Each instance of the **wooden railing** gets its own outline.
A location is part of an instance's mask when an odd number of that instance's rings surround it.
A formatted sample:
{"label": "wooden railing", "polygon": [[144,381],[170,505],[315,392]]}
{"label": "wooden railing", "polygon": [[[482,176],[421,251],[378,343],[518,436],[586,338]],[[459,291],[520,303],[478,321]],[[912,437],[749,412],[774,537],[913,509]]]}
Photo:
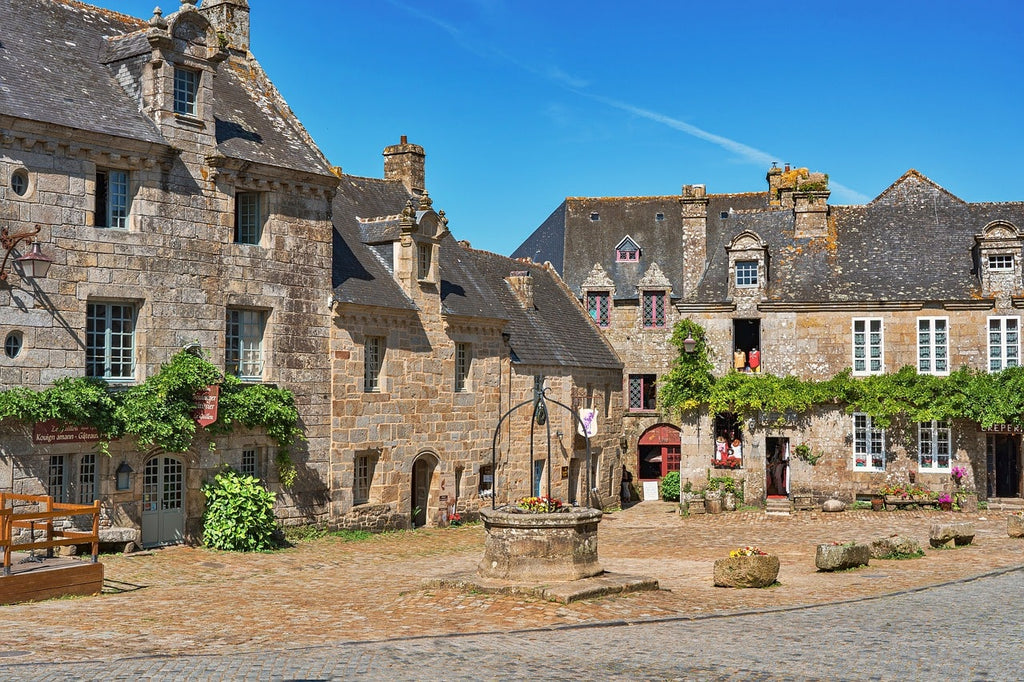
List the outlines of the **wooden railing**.
{"label": "wooden railing", "polygon": [[[38,496],[7,493],[0,493],[0,547],[3,551],[3,576],[10,575],[12,546],[22,551],[46,550],[48,556],[53,556],[53,547],[91,543],[92,563],[98,562],[100,501],[96,500],[92,505],[83,505],[55,503],[51,496]],[[54,520],[77,515],[91,515],[91,532],[54,528]],[[17,511],[7,505],[16,502],[26,502],[41,506],[39,511]],[[13,529],[28,529],[30,536],[28,542],[13,543]],[[43,539],[36,541],[35,535],[42,530],[45,534]]]}

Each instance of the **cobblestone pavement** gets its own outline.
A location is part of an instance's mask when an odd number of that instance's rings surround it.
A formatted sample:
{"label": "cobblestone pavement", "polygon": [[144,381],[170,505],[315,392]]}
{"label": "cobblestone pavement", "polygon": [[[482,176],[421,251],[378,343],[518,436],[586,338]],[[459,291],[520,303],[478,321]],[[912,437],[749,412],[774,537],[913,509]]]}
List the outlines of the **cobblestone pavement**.
{"label": "cobblestone pavement", "polygon": [[[666,503],[644,503],[604,517],[599,537],[601,562],[608,571],[654,576],[663,590],[561,605],[523,597],[493,596],[424,588],[424,580],[472,569],[482,555],[483,532],[479,526],[394,533],[359,542],[325,538],[272,554],[240,555],[181,546],[133,556],[103,556],[108,586],[103,596],[6,606],[0,629],[0,676],[7,678],[193,678],[328,679],[338,677],[472,679],[502,679],[536,673],[578,678],[584,670],[606,679],[736,678],[878,679],[936,677],[957,669],[968,679],[1009,679],[999,671],[1020,671],[1024,656],[1017,640],[1015,607],[1024,595],[1024,579],[1018,571],[966,583],[954,581],[1024,565],[1024,542],[1006,537],[1005,513],[855,512],[768,517],[756,511],[680,519]],[[925,558],[905,561],[873,560],[867,568],[832,574],[815,572],[814,545],[831,540],[869,540],[897,532],[916,536],[925,546],[929,524],[943,520],[973,520],[979,532],[973,545],[953,550],[928,550]],[[728,590],[711,586],[712,563],[731,549],[751,543],[781,556],[780,586],[764,590]],[[903,592],[883,599],[755,615],[708,616],[827,603]],[[507,633],[537,628],[554,629],[511,636]],[[921,592],[916,589],[942,583],[953,584]]]}

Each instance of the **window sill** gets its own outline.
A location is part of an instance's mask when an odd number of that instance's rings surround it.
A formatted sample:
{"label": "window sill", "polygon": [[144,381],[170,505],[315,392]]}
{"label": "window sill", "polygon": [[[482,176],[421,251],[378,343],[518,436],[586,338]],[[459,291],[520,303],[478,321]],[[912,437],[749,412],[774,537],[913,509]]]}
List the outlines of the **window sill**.
{"label": "window sill", "polygon": [[659,415],[661,411],[653,407],[652,409],[631,409],[624,413],[628,416],[636,416]]}
{"label": "window sill", "polygon": [[206,129],[206,122],[192,115],[175,112],[175,120],[179,123],[186,126],[199,129]]}

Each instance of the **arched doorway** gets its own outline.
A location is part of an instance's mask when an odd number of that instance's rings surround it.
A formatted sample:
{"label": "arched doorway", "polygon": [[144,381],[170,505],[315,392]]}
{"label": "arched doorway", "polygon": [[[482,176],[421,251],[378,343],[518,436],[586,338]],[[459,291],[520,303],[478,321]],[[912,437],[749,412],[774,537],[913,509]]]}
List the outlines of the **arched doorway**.
{"label": "arched doorway", "polygon": [[146,547],[178,543],[184,540],[185,483],[185,466],[182,460],[173,456],[162,454],[147,459],[144,470],[142,517],[142,545]]}
{"label": "arched doorway", "polygon": [[662,424],[652,427],[643,433],[638,443],[638,477],[642,480],[651,480],[660,478],[670,471],[679,471],[681,454],[680,441],[680,431],[677,427],[667,424]]}
{"label": "arched doorway", "polygon": [[411,522],[417,527],[421,527],[427,524],[430,501],[431,484],[438,462],[437,458],[431,454],[427,453],[419,456],[413,464],[411,482]]}

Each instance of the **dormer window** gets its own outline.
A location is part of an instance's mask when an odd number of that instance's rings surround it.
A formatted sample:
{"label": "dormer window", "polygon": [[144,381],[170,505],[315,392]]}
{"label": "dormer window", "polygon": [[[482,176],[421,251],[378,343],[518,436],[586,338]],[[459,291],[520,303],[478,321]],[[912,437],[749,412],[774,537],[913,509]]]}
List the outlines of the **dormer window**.
{"label": "dormer window", "polygon": [[658,212],[657,214],[656,212],[655,220],[659,222],[664,221],[665,218],[664,213]]}
{"label": "dormer window", "polygon": [[1013,254],[992,254],[988,256],[988,269],[992,271],[1012,271],[1014,266],[1013,258]]}
{"label": "dormer window", "polygon": [[638,245],[628,236],[616,246],[616,262],[635,262],[639,261],[640,250]]}
{"label": "dormer window", "polygon": [[758,284],[758,261],[754,260],[746,260],[744,261],[736,261],[735,267],[736,287],[756,287]]}
{"label": "dormer window", "polygon": [[176,67],[174,71],[174,113],[194,117],[198,116],[198,96],[200,73],[191,69]]}
{"label": "dormer window", "polygon": [[432,245],[428,243],[420,243],[418,246],[417,279],[422,280],[427,280],[431,279],[432,258]]}

